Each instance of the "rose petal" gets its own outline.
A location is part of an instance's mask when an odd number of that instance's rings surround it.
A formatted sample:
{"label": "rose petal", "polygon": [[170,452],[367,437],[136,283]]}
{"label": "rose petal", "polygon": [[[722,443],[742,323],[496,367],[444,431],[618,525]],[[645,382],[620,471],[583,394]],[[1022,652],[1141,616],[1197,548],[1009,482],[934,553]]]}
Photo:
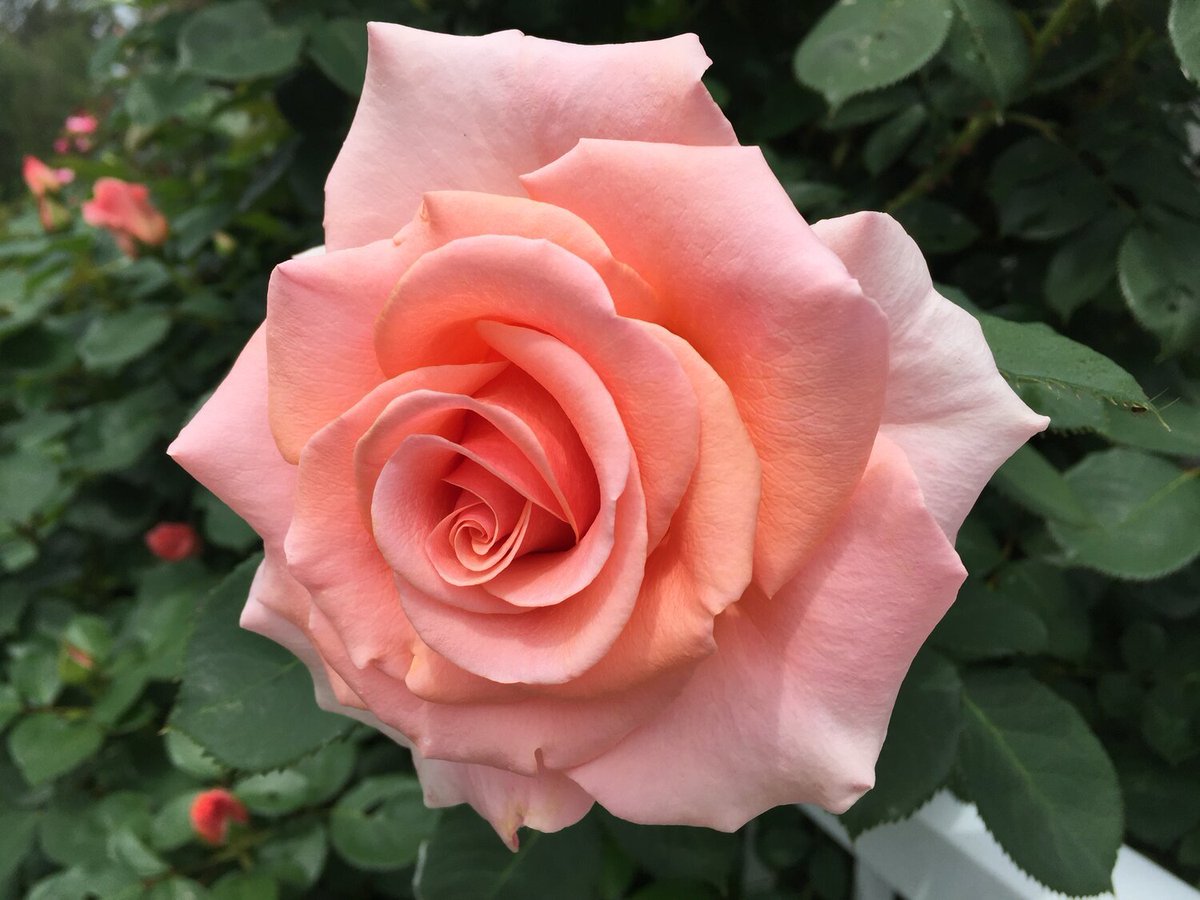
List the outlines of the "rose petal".
{"label": "rose petal", "polygon": [[169,447],[167,453],[250,524],[270,547],[281,547],[290,521],[297,471],[280,456],[268,424],[267,393],[267,358],[265,328],[261,326],[248,341],[227,377]]}
{"label": "rose petal", "polygon": [[599,376],[615,402],[642,473],[650,546],[655,546],[665,532],[694,469],[699,428],[694,393],[672,352],[640,330],[638,323],[616,315],[604,283],[584,261],[549,241],[507,236],[461,238],[423,255],[402,278],[377,324],[376,352],[386,376],[429,364],[478,362],[495,356],[477,329],[479,321],[496,320],[540,330],[557,338],[584,358]]}
{"label": "rose petal", "polygon": [[888,316],[890,365],[881,430],[904,450],[925,495],[926,504],[951,541],[982,489],[999,465],[1034,434],[1043,430],[1050,420],[1029,410],[999,374],[976,319],[934,291],[922,251],[892,217],[882,213],[862,212],[816,223],[812,229],[819,239],[837,253],[869,297],[878,302]]}
{"label": "rose petal", "polygon": [[763,463],[755,579],[770,594],[797,571],[851,495],[867,462],[882,410],[887,363],[886,321],[876,305],[865,297],[840,260],[813,236],[756,148],[689,147],[586,139],[556,162],[522,179],[531,196],[572,210],[596,229],[618,259],[632,266],[651,285],[667,313],[658,322],[689,342],[729,386]]}
{"label": "rose petal", "polygon": [[410,391],[426,389],[471,393],[503,371],[504,364],[492,363],[474,366],[432,367],[411,371],[380,386],[314,436],[305,447],[298,475],[294,511],[285,544],[290,572],[313,594],[313,602],[322,608],[352,649],[355,665],[364,666],[374,661],[398,667],[399,678],[407,668],[406,650],[412,634],[397,598],[391,571],[380,555],[360,509],[354,461],[355,445],[391,400]]}
{"label": "rose petal", "polygon": [[703,144],[737,143],[729,125],[699,80],[709,63],[694,34],[654,42],[584,47],[526,37],[514,30],[475,38],[436,34],[398,25],[370,23],[368,68],[359,109],[326,185],[326,239],[332,249],[357,246],[392,235],[416,210],[423,191],[458,188],[522,196],[518,175],[556,159],[583,137]]}
{"label": "rose petal", "polygon": [[436,808],[468,803],[490,823],[507,846],[515,852],[519,847],[518,828],[529,827],[544,833],[554,832],[574,824],[584,817],[594,802],[580,787],[560,773],[544,771],[532,776],[525,776],[492,767],[427,759],[414,752],[414,762],[423,787],[426,806]]}
{"label": "rose petal", "polygon": [[272,430],[281,451],[289,461],[298,462],[302,448],[317,430],[342,413],[385,380],[374,354],[374,323],[389,294],[410,261],[388,241],[380,241],[361,248],[289,260],[275,268],[268,289],[266,328],[270,370],[270,418]]}
{"label": "rose petal", "polygon": [[[412,626],[430,648],[463,670],[499,683],[556,684],[571,680],[595,664],[607,652],[626,624],[639,594],[646,559],[645,509],[636,467],[632,462],[625,489],[616,501],[612,544],[593,579],[561,604],[533,607],[517,615],[498,615],[444,602],[407,578],[421,571],[398,539],[414,516],[419,523],[426,501],[420,482],[428,479],[426,460],[447,454],[452,460],[458,450],[444,439],[429,434],[407,438],[380,475],[375,504],[375,532],[381,549],[396,570],[401,602]],[[412,498],[402,506],[385,501],[391,496]]]}
{"label": "rose petal", "polygon": [[535,697],[522,698],[519,688],[510,688],[517,698],[509,702],[448,704],[426,703],[413,694],[403,683],[373,666],[357,668],[350,660],[344,643],[318,607],[313,608],[308,629],[322,656],[385,724],[407,736],[425,757],[488,765],[531,776],[547,769],[563,769],[595,757],[658,711],[679,692],[684,680],[678,674],[655,680],[638,690],[613,696],[561,700]]}
{"label": "rose petal", "polygon": [[686,823],[732,831],[766,809],[782,803],[815,802],[841,812],[872,785],[872,773],[897,690],[916,651],[951,602],[965,574],[948,540],[924,506],[920,488],[901,450],[882,437],[846,511],[798,577],[769,599],[753,589],[717,621],[718,652],[702,663],[678,700],[602,756],[566,773],[615,815],[639,823]]}

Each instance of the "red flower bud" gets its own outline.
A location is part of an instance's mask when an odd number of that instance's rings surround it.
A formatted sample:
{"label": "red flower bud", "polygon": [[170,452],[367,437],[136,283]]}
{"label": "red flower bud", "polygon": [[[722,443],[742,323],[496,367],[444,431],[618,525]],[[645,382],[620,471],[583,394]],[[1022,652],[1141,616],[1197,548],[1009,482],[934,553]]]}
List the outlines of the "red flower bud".
{"label": "red flower bud", "polygon": [[192,804],[190,811],[190,819],[194,830],[202,839],[211,844],[216,845],[225,843],[231,820],[245,825],[249,819],[248,813],[242,802],[229,791],[217,788],[204,791],[197,795]]}
{"label": "red flower bud", "polygon": [[200,540],[194,528],[189,523],[175,522],[161,522],[145,534],[145,542],[151,552],[161,559],[174,562],[184,559],[196,553],[200,546]]}

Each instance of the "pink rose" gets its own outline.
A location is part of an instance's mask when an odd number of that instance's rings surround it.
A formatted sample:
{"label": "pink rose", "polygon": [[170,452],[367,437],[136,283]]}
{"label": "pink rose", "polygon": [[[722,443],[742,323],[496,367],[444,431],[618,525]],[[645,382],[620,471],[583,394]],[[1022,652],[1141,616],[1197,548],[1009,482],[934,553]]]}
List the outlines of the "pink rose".
{"label": "pink rose", "polygon": [[64,124],[66,132],[72,135],[88,135],[92,134],[97,130],[98,124],[96,117],[89,113],[85,112],[73,115],[67,117]]}
{"label": "pink rose", "polygon": [[74,178],[74,171],[68,168],[52,168],[34,156],[28,155],[23,157],[22,176],[28,188],[34,196],[40,199],[48,193],[55,193],[64,185],[71,182]]}
{"label": "pink rose", "polygon": [[135,240],[147,245],[157,245],[165,242],[168,232],[168,222],[150,200],[148,189],[145,185],[133,183],[110,177],[104,177],[96,180],[92,199],[84,203],[82,209],[84,220],[91,225],[108,229],[115,237],[123,252],[131,256],[137,255]]}
{"label": "pink rose", "polygon": [[525,37],[514,31],[471,39],[374,24],[362,104],[327,184],[326,253],[283,263],[271,278],[266,322],[169,452],[263,535],[266,551],[241,622],[287,646],[310,666],[321,704],[372,724],[411,747],[431,806],[471,802],[512,845],[519,825],[554,831],[579,819],[595,800],[629,821],[735,828],[775,804],[809,800],[842,811],[868,788],[897,690],[917,649],[952,601],[964,575],[952,539],[994,468],[1043,425],[1000,379],[975,319],[935,293],[921,252],[889,216],[867,212],[808,226],[754,147],[742,147],[699,80],[709,62],[694,35],[641,44],[583,47]]}

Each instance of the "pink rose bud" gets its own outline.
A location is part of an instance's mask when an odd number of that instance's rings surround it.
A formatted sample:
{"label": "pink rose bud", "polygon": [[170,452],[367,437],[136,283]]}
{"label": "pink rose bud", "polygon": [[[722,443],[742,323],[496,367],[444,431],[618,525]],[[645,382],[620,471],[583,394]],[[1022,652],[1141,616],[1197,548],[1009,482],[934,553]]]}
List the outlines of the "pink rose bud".
{"label": "pink rose bud", "polygon": [[53,143],[54,151],[59,154],[66,154],[70,149],[70,143],[68,139],[64,137],[59,137]]}
{"label": "pink rose bud", "polygon": [[164,560],[172,562],[183,560],[199,551],[200,540],[194,528],[189,523],[175,522],[161,522],[145,534],[145,543],[154,555]]}
{"label": "pink rose bud", "polygon": [[72,135],[86,135],[94,133],[98,126],[98,121],[95,116],[88,113],[79,114],[68,116],[65,121],[65,130]]}
{"label": "pink rose bud", "polygon": [[743,146],[700,80],[709,61],[694,35],[643,43],[583,47],[509,32],[469,38],[374,22],[364,90],[350,131],[325,185],[324,252],[281,263],[268,282],[265,323],[168,452],[263,535],[266,550],[240,622],[288,647],[310,667],[322,705],[373,724],[410,748],[430,806],[471,803],[512,847],[521,825],[551,832],[581,819],[595,802],[629,821],[736,829],[771,806],[809,801],[841,813],[870,788],[897,691],[916,653],[953,600],[966,574],[953,545],[958,528],[995,469],[1049,420],[1028,410],[999,373],[976,319],[937,292],[920,249],[891,216],[867,211],[809,225],[756,147]]}
{"label": "pink rose bud", "polygon": [[65,185],[73,182],[75,175],[75,171],[69,168],[63,167],[54,170],[54,175],[60,185]]}
{"label": "pink rose bud", "polygon": [[86,152],[90,150],[92,146],[92,142],[90,138],[84,137],[76,137],[74,140],[74,145],[77,151],[82,152]]}
{"label": "pink rose bud", "polygon": [[35,157],[27,154],[23,159],[22,175],[29,189],[36,197],[41,198],[48,192],[56,192],[62,184],[66,183],[58,173],[63,171],[71,172],[67,169],[55,170]]}
{"label": "pink rose bud", "polygon": [[165,242],[168,231],[168,224],[165,218],[150,201],[148,188],[144,185],[109,177],[96,180],[93,198],[83,204],[83,218],[88,224],[108,229],[116,238],[124,251],[131,256],[137,254],[134,240],[147,245],[156,245]]}
{"label": "pink rose bud", "polygon": [[196,796],[190,809],[190,819],[194,830],[203,840],[212,845],[222,844],[226,841],[231,823],[246,824],[250,818],[244,805],[235,795],[224,789],[216,788],[202,792]]}

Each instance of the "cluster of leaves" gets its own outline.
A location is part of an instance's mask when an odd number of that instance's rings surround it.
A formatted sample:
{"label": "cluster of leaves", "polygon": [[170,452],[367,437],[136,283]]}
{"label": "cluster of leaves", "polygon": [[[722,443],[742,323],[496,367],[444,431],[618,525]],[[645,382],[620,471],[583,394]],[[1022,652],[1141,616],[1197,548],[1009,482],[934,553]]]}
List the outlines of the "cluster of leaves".
{"label": "cluster of leaves", "polygon": [[[0,897],[271,897],[275,896],[756,898],[847,897],[849,858],[795,809],[775,809],[732,837],[696,829],[631,827],[598,811],[560,835],[527,834],[514,857],[470,810],[426,811],[406,751],[361,726],[317,711],[305,670],[283,650],[235,626],[253,567],[254,533],[164,458],[164,448],[261,319],[270,266],[320,241],[321,184],[349,123],[365,66],[364,22],[371,17],[466,34],[510,27],[577,42],[643,39],[693,29],[715,61],[709,84],[745,143],[760,143],[798,207],[811,220],[867,208],[890,209],[919,240],[945,293],[978,315],[1002,373],[1052,427],[1000,471],[958,539],[972,577],[905,681],[873,790],[842,819],[853,835],[910,814],[943,786],[974,802],[1009,855],[1043,883],[1072,894],[1102,891],[1122,839],[1195,883],[1200,879],[1200,366],[1199,180],[1200,26],[1194,3],[1147,0],[862,0],[834,5],[648,0],[576,5],[540,1],[143,2],[123,28],[96,4],[98,39],[87,67],[102,125],[94,152],[55,159],[77,172],[62,198],[74,214],[66,228],[47,235],[27,198],[0,209],[0,678]],[[91,182],[105,174],[147,184],[172,225],[168,243],[133,260],[77,215]],[[190,829],[187,809],[201,789],[228,786],[252,813],[223,846],[206,846]],[[204,539],[203,554],[178,563],[154,560],[141,536],[159,520],[191,521]]]}

